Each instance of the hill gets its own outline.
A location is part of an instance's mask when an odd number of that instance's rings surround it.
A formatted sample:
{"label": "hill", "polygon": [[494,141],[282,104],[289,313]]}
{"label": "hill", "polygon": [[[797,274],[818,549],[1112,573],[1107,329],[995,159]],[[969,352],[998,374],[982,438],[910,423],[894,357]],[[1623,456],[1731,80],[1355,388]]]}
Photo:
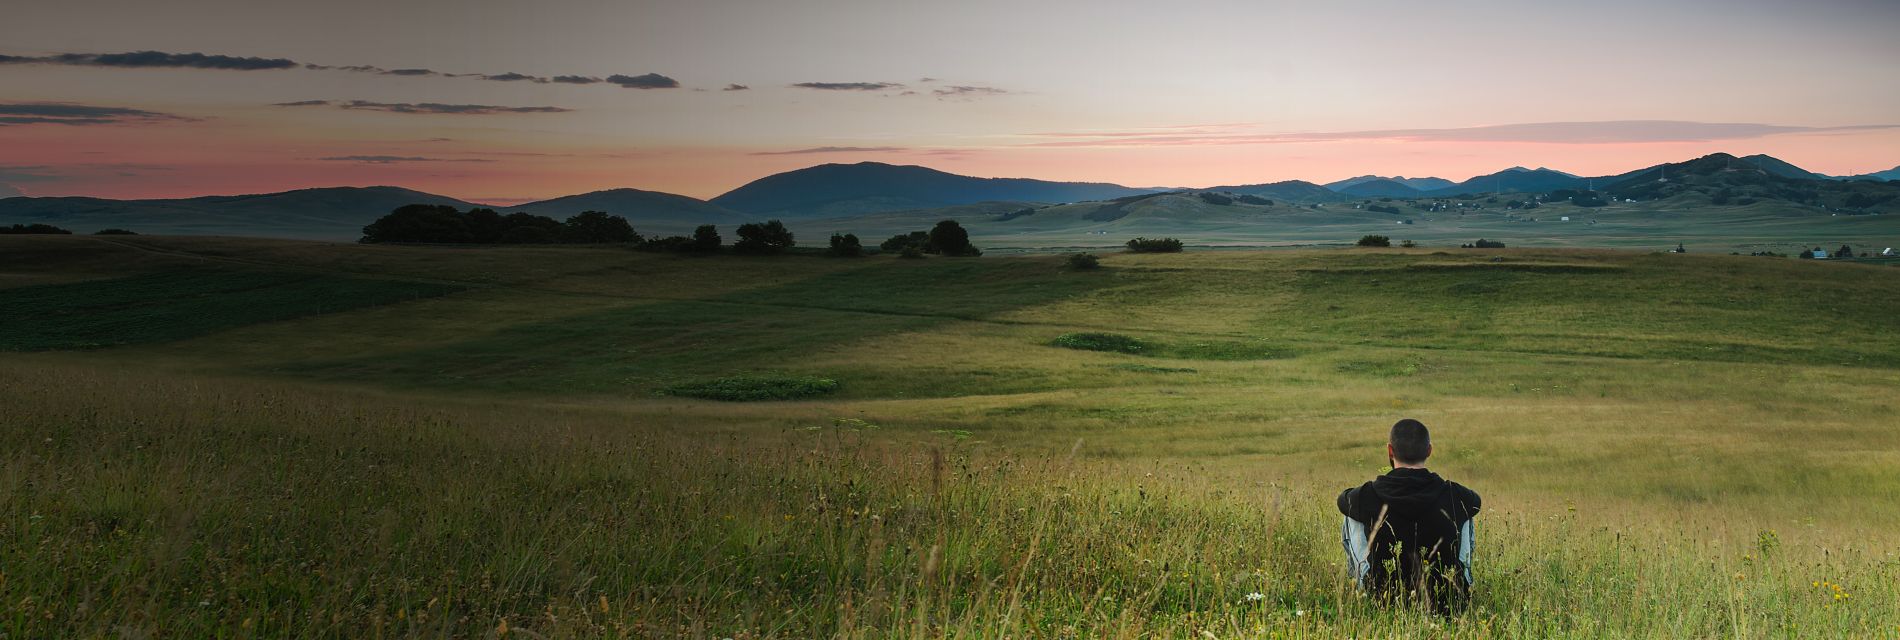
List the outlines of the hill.
{"label": "hill", "polygon": [[1843,179],[1854,180],[1885,181],[1900,181],[1900,166],[1896,166],[1895,168],[1883,171],[1846,177]]}
{"label": "hill", "polygon": [[1769,173],[1783,177],[1801,179],[1833,179],[1833,177],[1808,171],[1792,164],[1774,157],[1763,154],[1757,154],[1739,158],[1739,161],[1746,162]]}
{"label": "hill", "polygon": [[1299,180],[1288,180],[1274,183],[1220,186],[1196,190],[1258,196],[1275,200],[1302,203],[1319,203],[1343,201],[1347,198],[1321,185]]}
{"label": "hill", "polygon": [[1380,179],[1361,182],[1338,189],[1339,193],[1352,196],[1363,197],[1416,197],[1423,194],[1420,190],[1393,180]]}
{"label": "hill", "polygon": [[674,194],[627,188],[619,188],[532,202],[502,209],[508,212],[519,211],[563,219],[583,211],[601,211],[625,217],[643,234],[684,234],[703,224],[730,225],[752,221],[752,217],[694,198]]}
{"label": "hill", "polygon": [[811,218],[950,206],[988,201],[1020,201],[1054,203],[1109,199],[1152,191],[1105,183],[1057,182],[1016,178],[982,178],[953,174],[921,166],[863,162],[854,164],[827,164],[766,176],[710,200],[713,205],[758,216],[793,218]]}
{"label": "hill", "polygon": [[1698,202],[1719,206],[1751,204],[1758,201],[1775,200],[1818,207],[1834,213],[1886,213],[1900,210],[1900,183],[1865,181],[1822,180],[1787,177],[1755,163],[1724,153],[1717,153],[1688,161],[1660,165],[1609,184],[1605,189],[1616,197],[1646,200],[1661,200],[1679,203]]}
{"label": "hill", "polygon": [[395,208],[407,204],[435,204],[465,208],[481,206],[444,196],[391,186],[314,188],[275,193],[171,199],[124,200],[83,197],[21,197],[0,199],[0,223],[47,223],[83,233],[105,228],[123,228],[146,234],[229,235],[318,239],[355,239],[363,226]]}
{"label": "hill", "polygon": [[1437,177],[1409,178],[1401,176],[1387,177],[1372,175],[1365,175],[1325,184],[1326,188],[1339,191],[1349,187],[1367,182],[1386,180],[1398,183],[1419,191],[1428,191],[1450,187],[1456,185],[1452,181]]}
{"label": "hill", "polygon": [[1445,196],[1464,194],[1499,193],[1522,193],[1545,192],[1558,189],[1578,189],[1587,187],[1587,180],[1571,174],[1546,168],[1528,169],[1521,167],[1514,167],[1491,174],[1474,177],[1449,187],[1429,191],[1426,195]]}

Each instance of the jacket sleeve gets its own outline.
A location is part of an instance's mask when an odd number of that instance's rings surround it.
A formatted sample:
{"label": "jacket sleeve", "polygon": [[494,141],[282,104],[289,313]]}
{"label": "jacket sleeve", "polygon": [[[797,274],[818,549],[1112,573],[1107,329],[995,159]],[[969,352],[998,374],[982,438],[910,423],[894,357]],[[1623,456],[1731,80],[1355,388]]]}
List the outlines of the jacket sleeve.
{"label": "jacket sleeve", "polygon": [[1474,517],[1479,513],[1481,506],[1481,498],[1477,493],[1462,485],[1458,485],[1458,493],[1460,502],[1464,507],[1468,515]]}
{"label": "jacket sleeve", "polygon": [[1352,505],[1358,488],[1349,488],[1341,492],[1337,499],[1337,506],[1340,513],[1349,518],[1353,517],[1353,512]]}

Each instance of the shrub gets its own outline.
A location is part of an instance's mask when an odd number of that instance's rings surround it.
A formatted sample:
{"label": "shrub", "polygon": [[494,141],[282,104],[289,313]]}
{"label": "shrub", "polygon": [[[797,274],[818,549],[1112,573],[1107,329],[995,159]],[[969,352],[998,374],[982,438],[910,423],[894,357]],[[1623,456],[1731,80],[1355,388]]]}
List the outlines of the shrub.
{"label": "shrub", "polygon": [[1093,254],[1084,252],[1085,253],[1077,253],[1068,255],[1067,260],[1068,267],[1075,270],[1093,270],[1099,268],[1099,258]]}
{"label": "shrub", "polygon": [[861,243],[858,237],[853,234],[838,234],[834,233],[829,240],[828,255],[840,257],[854,257],[861,256],[863,252]]}
{"label": "shrub", "polygon": [[904,245],[899,252],[899,257],[905,259],[923,259],[925,255],[921,247],[917,245]]}
{"label": "shrub", "polygon": [[929,233],[925,231],[918,231],[905,234],[898,234],[879,244],[880,248],[885,251],[900,251],[907,247],[913,246],[921,248],[928,242]]}
{"label": "shrub", "polygon": [[419,243],[468,243],[474,241],[474,236],[468,226],[468,222],[456,208],[445,205],[412,204],[399,207],[363,228],[362,243],[398,242]]}
{"label": "shrub", "polygon": [[1210,192],[1202,192],[1198,194],[1200,199],[1209,204],[1220,206],[1230,205],[1234,202],[1233,198],[1221,194]]}
{"label": "shrub", "polygon": [[1362,247],[1390,247],[1391,245],[1389,237],[1381,235],[1365,235],[1357,241],[1356,245]]}
{"label": "shrub", "polygon": [[936,224],[928,233],[928,240],[924,247],[926,252],[948,256],[969,257],[981,256],[981,251],[971,244],[967,230],[963,229],[959,223],[954,220],[943,220]]}
{"label": "shrub", "polygon": [[612,215],[599,211],[585,211],[569,218],[562,225],[562,238],[565,242],[587,244],[610,243],[641,242],[642,238],[632,227],[624,217]]}
{"label": "shrub", "polygon": [[116,228],[110,228],[106,229],[102,229],[94,232],[93,235],[139,235],[134,232],[129,230]]}
{"label": "shrub", "polygon": [[737,230],[739,240],[732,245],[734,250],[742,253],[763,254],[778,253],[795,245],[793,234],[778,220],[771,220],[764,223],[749,223],[740,225]]}
{"label": "shrub", "polygon": [[1173,238],[1167,238],[1149,239],[1142,236],[1128,241],[1126,245],[1129,252],[1138,253],[1161,253],[1182,252],[1183,244],[1180,240]]}
{"label": "shrub", "polygon": [[499,238],[500,242],[506,244],[546,244],[554,241],[554,234],[545,228],[533,226],[519,226],[504,231]]}
{"label": "shrub", "polygon": [[725,401],[761,401],[794,400],[827,394],[836,391],[840,385],[836,380],[825,378],[777,376],[732,376],[700,381],[683,382],[663,388],[661,392],[668,395]]}
{"label": "shrub", "polygon": [[1470,246],[1477,248],[1505,248],[1505,243],[1498,241],[1492,241],[1480,238],[1476,243]]}
{"label": "shrub", "polygon": [[679,252],[689,250],[692,244],[692,239],[687,236],[654,237],[646,240],[638,246],[639,250],[661,252]]}
{"label": "shrub", "polygon": [[1141,353],[1147,346],[1143,341],[1132,337],[1118,334],[1085,332],[1063,334],[1054,339],[1053,345],[1072,349],[1133,354]]}
{"label": "shrub", "polygon": [[1408,239],[1401,241],[1400,246],[1404,248],[1414,248],[1418,245],[1413,241]]}
{"label": "shrub", "polygon": [[691,251],[704,252],[715,252],[721,247],[722,239],[714,225],[701,225],[696,228],[692,237],[692,242],[688,247]]}

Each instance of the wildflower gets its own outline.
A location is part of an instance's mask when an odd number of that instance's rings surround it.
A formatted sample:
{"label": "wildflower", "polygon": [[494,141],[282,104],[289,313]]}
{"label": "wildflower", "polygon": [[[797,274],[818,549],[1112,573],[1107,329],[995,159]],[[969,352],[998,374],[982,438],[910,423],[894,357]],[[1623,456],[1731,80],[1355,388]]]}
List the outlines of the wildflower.
{"label": "wildflower", "polygon": [[1253,592],[1246,594],[1245,599],[1251,602],[1258,602],[1263,600],[1267,597],[1259,592]]}
{"label": "wildflower", "polygon": [[1294,613],[1295,617],[1302,617],[1306,614],[1303,609],[1296,609]]}

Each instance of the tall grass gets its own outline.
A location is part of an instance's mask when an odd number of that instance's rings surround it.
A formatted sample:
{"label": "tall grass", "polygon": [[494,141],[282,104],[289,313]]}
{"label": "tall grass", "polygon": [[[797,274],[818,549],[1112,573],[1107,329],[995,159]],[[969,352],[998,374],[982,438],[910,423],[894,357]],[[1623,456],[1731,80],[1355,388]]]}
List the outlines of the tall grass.
{"label": "tall grass", "polygon": [[10,637],[83,637],[130,634],[163,637],[1259,637],[1865,637],[1895,634],[1900,557],[1854,538],[1783,543],[1780,532],[1706,538],[1659,510],[1652,526],[1610,528],[1562,507],[1502,509],[1480,517],[1476,601],[1465,615],[1447,619],[1373,605],[1345,587],[1329,488],[1297,482],[1217,482],[1192,463],[1090,459],[1080,451],[1023,456],[902,424],[786,417],[715,416],[404,397],[249,382],[0,364],[8,428],[0,432],[0,628]]}

